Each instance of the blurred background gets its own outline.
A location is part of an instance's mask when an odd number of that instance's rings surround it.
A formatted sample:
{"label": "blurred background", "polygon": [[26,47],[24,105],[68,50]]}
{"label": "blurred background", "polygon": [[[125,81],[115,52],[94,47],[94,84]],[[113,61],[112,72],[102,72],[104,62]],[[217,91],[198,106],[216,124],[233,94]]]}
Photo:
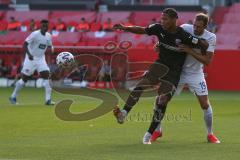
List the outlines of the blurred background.
{"label": "blurred background", "polygon": [[[22,45],[26,37],[33,31],[38,29],[42,19],[49,19],[49,32],[52,34],[53,44],[56,50],[54,55],[47,54],[47,59],[55,81],[80,87],[85,86],[100,88],[113,88],[111,81],[118,87],[127,87],[125,80],[130,77],[127,73],[130,69],[131,72],[146,69],[148,65],[140,65],[130,66],[128,62],[151,62],[155,60],[157,55],[153,50],[153,45],[157,42],[157,38],[144,35],[138,35],[116,31],[112,31],[112,26],[116,23],[122,23],[126,25],[135,25],[146,26],[153,23],[159,22],[162,10],[167,7],[174,7],[179,13],[178,25],[185,23],[192,23],[196,13],[204,12],[210,16],[210,21],[207,29],[217,35],[217,43],[215,55],[213,62],[205,68],[207,84],[210,90],[240,90],[240,31],[238,27],[240,26],[240,5],[239,0],[143,0],[43,0],[39,1],[31,0],[0,0],[0,87],[6,87],[13,86],[19,76],[24,55],[22,52]],[[55,56],[62,51],[68,51],[74,54],[83,66],[73,71],[62,71],[55,65]],[[36,73],[26,85],[30,87],[39,87],[39,81]],[[99,58],[95,59],[90,55],[94,55]],[[120,53],[116,56],[112,56],[118,53]],[[110,47],[111,50],[105,49]]]}

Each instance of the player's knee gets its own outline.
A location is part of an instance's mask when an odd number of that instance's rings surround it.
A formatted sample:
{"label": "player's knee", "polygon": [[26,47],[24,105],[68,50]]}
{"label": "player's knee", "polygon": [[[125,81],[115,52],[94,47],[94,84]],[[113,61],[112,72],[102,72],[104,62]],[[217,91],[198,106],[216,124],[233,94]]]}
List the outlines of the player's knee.
{"label": "player's knee", "polygon": [[209,109],[207,108],[211,105],[210,104],[208,100],[203,100],[205,101],[200,101],[201,108],[204,109]]}
{"label": "player's knee", "polygon": [[45,72],[40,73],[41,78],[45,79],[49,79],[50,75],[48,71],[43,71]]}
{"label": "player's knee", "polygon": [[21,78],[25,84],[28,80],[29,78],[29,77],[23,74],[22,73]]}
{"label": "player's knee", "polygon": [[203,103],[202,105],[201,103],[201,108],[206,110],[206,108],[207,110],[210,105],[209,103]]}
{"label": "player's knee", "polygon": [[157,96],[156,99],[156,105],[162,105],[166,106],[167,105],[169,101],[169,97],[166,95],[159,95],[161,96]]}

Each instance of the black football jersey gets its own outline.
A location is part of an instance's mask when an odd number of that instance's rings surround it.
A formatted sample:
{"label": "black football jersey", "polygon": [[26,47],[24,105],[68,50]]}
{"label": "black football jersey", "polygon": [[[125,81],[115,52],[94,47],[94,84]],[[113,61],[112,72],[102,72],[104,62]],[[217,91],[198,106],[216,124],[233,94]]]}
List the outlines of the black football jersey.
{"label": "black football jersey", "polygon": [[159,62],[160,62],[166,65],[171,68],[178,69],[176,70],[181,70],[186,58],[186,53],[180,51],[179,47],[178,49],[178,44],[180,44],[180,43],[192,46],[196,45],[198,43],[198,39],[194,37],[190,34],[185,31],[180,27],[177,27],[177,31],[175,33],[171,33],[167,31],[162,28],[161,24],[155,23],[157,24],[152,24],[145,28],[146,33],[149,35],[155,35],[158,37],[159,41],[159,46],[160,50],[159,55]]}

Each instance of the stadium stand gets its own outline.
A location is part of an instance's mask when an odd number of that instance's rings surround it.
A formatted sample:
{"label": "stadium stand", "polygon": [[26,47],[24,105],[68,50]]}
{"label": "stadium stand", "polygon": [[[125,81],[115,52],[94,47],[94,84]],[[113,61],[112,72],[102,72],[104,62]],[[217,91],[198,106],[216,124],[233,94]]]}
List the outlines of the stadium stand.
{"label": "stadium stand", "polygon": [[[78,54],[85,53],[91,53],[94,55],[99,55],[105,59],[110,60],[109,53],[104,53],[102,47],[106,42],[111,41],[115,42],[118,48],[123,41],[131,41],[131,49],[126,53],[128,56],[130,61],[136,62],[144,60],[145,61],[153,61],[157,55],[152,50],[153,45],[157,40],[155,36],[151,37],[144,35],[139,35],[109,30],[104,31],[104,26],[107,26],[106,23],[110,18],[110,26],[116,23],[122,23],[130,25],[135,25],[146,26],[152,23],[158,22],[161,14],[161,12],[155,11],[118,11],[100,12],[85,10],[87,11],[62,11],[58,10],[48,11],[43,11],[31,10],[27,12],[25,11],[9,11],[0,11],[0,58],[4,61],[4,65],[11,66],[13,58],[18,60],[18,65],[22,55],[22,49],[21,51],[22,45],[25,39],[30,33],[30,23],[34,20],[34,29],[39,28],[39,21],[42,19],[48,19],[50,23],[50,31],[53,36],[53,43],[56,48],[55,52],[68,51]],[[237,87],[228,88],[224,85],[227,80],[226,78],[218,79],[219,84],[213,83],[217,80],[213,79],[216,73],[212,71],[214,67],[223,69],[220,65],[226,61],[230,61],[235,58],[231,57],[228,59],[223,58],[224,51],[232,54],[237,55],[240,45],[240,37],[236,35],[240,34],[238,27],[240,23],[239,15],[240,4],[236,3],[229,7],[217,7],[214,12],[212,17],[217,26],[217,53],[222,53],[214,55],[219,61],[214,61],[209,72],[211,72],[211,76],[207,78],[209,84],[209,88],[218,89],[223,86],[231,90],[240,89]],[[120,81],[124,79],[126,69],[123,58],[119,58],[119,61],[114,62],[113,75],[113,80]],[[197,12],[193,10],[189,12],[183,11],[179,11],[179,16],[178,25],[190,22],[194,17]],[[13,18],[22,25],[18,29],[13,31],[8,29],[11,17],[15,17]],[[90,26],[90,30],[86,31],[79,31],[77,29],[83,17]],[[96,72],[99,70],[99,66],[94,68],[94,64],[90,64],[91,73],[88,73],[88,80],[94,80]],[[66,25],[63,31],[57,27],[59,20]],[[150,2],[144,0],[139,2],[143,4]],[[235,63],[228,66],[230,68],[236,65]],[[159,1],[152,1],[155,3],[162,3]],[[53,60],[56,57],[52,56]],[[23,29],[25,25],[27,28]]]}
{"label": "stadium stand", "polygon": [[31,12],[27,11],[7,11],[6,13],[5,11],[5,15],[3,19],[3,20],[8,21],[9,21],[10,18],[13,17],[18,21],[22,22],[27,21],[31,21],[29,20],[34,19],[36,21],[41,21],[43,19],[48,19],[49,15],[49,12],[47,11],[29,11]]}
{"label": "stadium stand", "polygon": [[[223,18],[215,16],[216,21],[221,23],[217,24],[219,25],[219,28],[217,34],[217,49],[239,49],[240,45],[240,37],[235,35],[237,35],[240,34],[239,28],[240,22],[240,11],[239,13],[240,7],[240,3],[236,3],[227,9],[225,7],[218,10],[217,9],[215,15],[220,12],[225,10]],[[222,18],[222,23],[221,21],[217,20]]]}
{"label": "stadium stand", "polygon": [[[78,25],[82,18],[86,18],[86,22],[90,24],[90,32],[82,35],[82,39],[78,37],[80,35],[68,32],[66,33],[62,32],[58,34],[58,32],[54,33],[53,43],[60,45],[64,44],[73,45],[79,45],[81,46],[86,44],[93,45],[99,45],[103,44],[109,40],[114,41],[128,39],[129,36],[133,41],[133,47],[144,47],[148,45],[152,46],[155,40],[149,39],[145,42],[146,36],[135,36],[129,33],[125,33],[119,37],[120,34],[115,33],[111,33],[97,32],[101,31],[104,24],[110,18],[112,24],[118,23],[122,23],[130,25],[137,25],[146,26],[154,22],[152,21],[158,22],[161,12],[153,12],[137,11],[133,12],[123,11],[119,12],[117,11],[98,13],[91,11],[28,11],[27,13],[23,11],[8,11],[4,12],[0,12],[1,21],[0,26],[0,31],[5,31],[7,28],[11,17],[14,17],[16,21],[21,23],[21,26],[27,26],[26,31],[30,31],[29,26],[32,19],[35,21],[37,27],[39,27],[39,21],[42,19],[47,19],[51,22],[49,26],[50,30],[55,30],[57,23],[59,19],[66,25],[68,31],[73,32],[77,32]],[[196,12],[180,12],[180,19],[179,23],[183,23],[193,18],[193,17]],[[20,44],[14,41],[8,41],[8,37],[4,44]],[[22,33],[19,31],[20,33],[15,35],[16,41],[19,41],[17,37],[28,33]],[[7,36],[12,34],[10,33],[5,33],[6,34],[2,36]],[[74,27],[74,30],[68,29],[70,27]]]}

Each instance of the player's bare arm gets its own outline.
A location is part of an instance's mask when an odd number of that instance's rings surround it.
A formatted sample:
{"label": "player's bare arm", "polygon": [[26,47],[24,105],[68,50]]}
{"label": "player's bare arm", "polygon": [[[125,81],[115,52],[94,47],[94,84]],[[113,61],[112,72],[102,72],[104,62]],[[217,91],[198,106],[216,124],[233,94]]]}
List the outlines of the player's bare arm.
{"label": "player's bare arm", "polygon": [[30,60],[33,60],[33,57],[30,53],[28,49],[28,43],[25,41],[23,45],[23,52],[27,54]]}
{"label": "player's bare arm", "polygon": [[147,34],[145,30],[145,27],[135,26],[125,26],[121,24],[115,24],[113,27],[114,30],[121,30],[137,34]]}
{"label": "player's bare arm", "polygon": [[196,59],[205,65],[209,65],[211,62],[213,58],[213,54],[214,55],[212,52],[208,52],[202,53],[200,54],[188,46],[186,45],[179,45],[179,48],[184,52],[191,55]]}
{"label": "player's bare arm", "polygon": [[47,50],[50,54],[54,54],[54,47],[52,46],[48,46]]}
{"label": "player's bare arm", "polygon": [[209,46],[209,43],[204,39],[200,39],[202,38],[198,39],[198,44],[204,52],[205,51],[206,51]]}

